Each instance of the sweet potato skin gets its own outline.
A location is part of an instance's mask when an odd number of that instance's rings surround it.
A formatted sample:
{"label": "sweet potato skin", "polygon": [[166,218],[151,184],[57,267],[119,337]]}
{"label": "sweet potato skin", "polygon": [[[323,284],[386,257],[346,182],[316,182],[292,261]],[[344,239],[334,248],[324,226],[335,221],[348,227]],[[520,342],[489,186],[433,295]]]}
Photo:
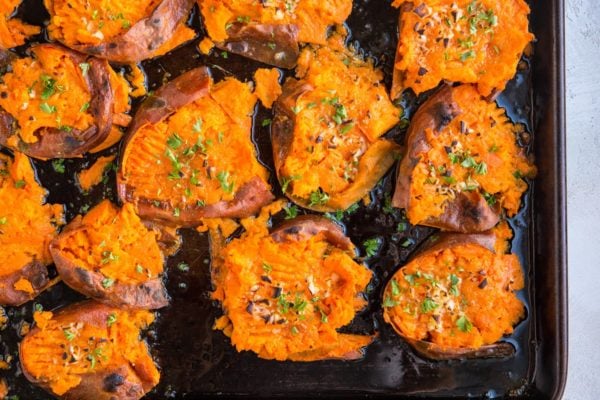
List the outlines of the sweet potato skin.
{"label": "sweet potato skin", "polygon": [[[173,212],[174,207],[169,201],[135,197],[134,189],[128,184],[123,172],[123,162],[121,161],[119,171],[117,175],[117,186],[120,199],[125,202],[135,203],[140,217],[169,225],[196,227],[202,218],[215,218],[219,217],[232,218],[236,217],[243,218],[254,214],[264,205],[272,201],[274,197],[266,183],[257,177],[248,182],[238,189],[232,201],[222,201],[204,206],[193,205],[181,209],[178,217],[174,217]],[[182,107],[208,94],[210,89],[210,74],[207,67],[199,67],[183,74],[158,90],[141,105],[130,126],[125,143],[125,147],[139,128],[146,124],[157,123]]]}
{"label": "sweet potato skin", "polygon": [[[311,240],[314,236],[318,236],[323,240],[354,258],[356,250],[350,240],[339,226],[327,219],[316,215],[305,215],[283,222],[269,232],[265,232],[276,244],[283,244],[282,248],[286,247],[285,243],[304,242]],[[376,335],[367,336],[352,334],[338,333],[337,340],[321,343],[317,346],[303,351],[288,353],[283,357],[274,358],[281,361],[286,360],[300,362],[309,362],[332,359],[343,360],[355,360],[364,357],[364,348],[373,341]],[[211,230],[211,275],[217,289],[212,297],[224,302],[226,294],[221,282],[227,274],[226,267],[225,253],[226,239],[219,230]],[[278,204],[284,204],[281,202],[276,202],[271,205],[271,209],[264,208],[258,218],[259,224],[266,223],[265,215],[279,211]],[[357,312],[364,306],[362,297],[353,299],[361,305],[355,305]],[[227,316],[217,320],[215,326],[227,333],[227,329],[220,325],[223,319]],[[269,359],[273,359],[273,354],[260,352],[259,357]],[[227,307],[223,306],[225,311],[230,311]]]}
{"label": "sweet potato skin", "polygon": [[[284,193],[291,200],[302,207],[321,212],[327,212],[347,208],[362,198],[376,183],[394,163],[396,158],[400,153],[401,147],[395,143],[383,140],[372,144],[370,148],[377,146],[378,152],[374,154],[369,152],[369,148],[364,148],[365,154],[361,157],[359,166],[366,169],[358,174],[365,179],[358,180],[346,190],[332,197],[327,205],[311,205],[308,200]],[[282,94],[274,104],[274,118],[272,123],[271,138],[275,171],[281,183],[282,177],[280,171],[291,151],[292,144],[294,140],[294,133],[296,122],[296,114],[294,110],[297,101],[302,95],[315,89],[313,85],[302,80],[288,79],[284,85]]]}
{"label": "sweet potato skin", "polygon": [[[9,275],[0,278],[0,304],[10,306],[19,306],[31,300],[48,287],[50,283],[47,267],[41,263],[34,260],[19,270]],[[15,283],[23,278],[30,282],[33,289],[33,293],[28,293],[24,291],[15,289]]]}
{"label": "sweet potato skin", "polygon": [[[412,174],[422,155],[429,150],[425,130],[430,129],[438,133],[462,112],[459,106],[452,98],[452,86],[444,86],[423,104],[414,115],[407,133],[406,148],[406,153],[399,166],[396,181],[396,186],[392,201],[394,207],[407,209],[409,205]],[[438,217],[429,219],[422,224],[439,228],[443,230],[463,233],[482,232],[492,228],[499,222],[500,208],[489,205],[480,193],[476,192],[464,193],[458,195],[454,200],[447,203],[445,211]]]}
{"label": "sweet potato skin", "polygon": [[[82,376],[81,383],[64,394],[61,398],[67,400],[138,400],[154,386],[150,377],[145,374],[143,369],[136,370],[134,365],[122,365],[111,371],[106,371],[102,373],[91,373]],[[104,304],[89,300],[68,306],[57,312],[53,318],[58,321],[67,323],[74,321],[100,326],[105,326],[108,317],[114,309]],[[28,380],[53,394],[48,385],[34,378],[26,368],[21,349],[27,338],[39,332],[39,328],[35,325],[21,343],[19,351],[20,363],[22,367],[23,373]],[[125,379],[134,377],[138,379]]]}
{"label": "sweet potato skin", "polygon": [[[451,348],[443,347],[431,342],[409,338],[403,335],[401,331],[393,324],[391,324],[395,331],[414,348],[417,353],[427,358],[435,360],[469,359],[472,358],[501,358],[513,356],[516,350],[509,342],[499,342],[489,345],[485,345],[478,348]],[[493,231],[488,231],[481,233],[465,234],[445,232],[437,234],[431,237],[422,245],[420,249],[411,256],[407,263],[419,257],[438,252],[444,249],[450,248],[461,245],[472,244],[478,245],[490,251],[495,252],[497,237]],[[391,283],[391,279],[386,286],[384,292],[389,292]]]}
{"label": "sweet potato skin", "polygon": [[223,42],[216,43],[216,47],[237,54],[268,64],[278,67],[290,69],[295,67],[299,55],[298,32],[298,26],[291,24],[272,25],[270,24],[246,24],[235,22],[228,30],[228,39]]}
{"label": "sweet potato skin", "polygon": [[[67,44],[72,48],[83,53],[106,59],[112,62],[123,63],[136,63],[146,59],[152,58],[155,51],[170,38],[178,25],[185,22],[194,4],[194,0],[163,0],[149,16],[138,21],[125,33],[99,45]],[[45,0],[46,6],[52,12],[52,0]]]}
{"label": "sweet potato skin", "polygon": [[348,237],[344,233],[338,225],[323,217],[312,215],[304,215],[284,222],[271,232],[271,236],[276,242],[295,241],[299,241],[306,240],[322,232],[330,243],[343,250],[350,251],[354,251],[354,246]]}
{"label": "sweet potato skin", "polygon": [[157,309],[167,306],[170,298],[162,281],[159,277],[152,278],[141,284],[128,284],[117,281],[109,288],[105,288],[102,283],[105,278],[100,272],[95,272],[79,266],[74,262],[63,255],[60,249],[59,243],[64,237],[72,234],[78,230],[88,229],[82,224],[82,220],[79,215],[50,244],[50,250],[58,272],[64,282],[73,289],[97,300],[115,306],[128,309]]}
{"label": "sweet potato skin", "polygon": [[[72,59],[75,64],[90,63],[90,68],[85,77],[91,96],[89,112],[94,116],[94,124],[84,131],[74,129],[67,131],[54,128],[41,128],[36,134],[40,140],[34,143],[27,143],[19,139],[16,150],[20,151],[31,157],[42,159],[55,158],[67,158],[78,157],[95,147],[104,141],[110,132],[112,124],[112,114],[113,96],[110,83],[109,72],[110,67],[106,61],[88,57],[54,44],[43,44],[33,47],[38,51],[42,51],[46,48],[59,49]],[[11,147],[7,142],[11,136],[16,134],[17,128],[13,117],[0,107],[0,145]]]}

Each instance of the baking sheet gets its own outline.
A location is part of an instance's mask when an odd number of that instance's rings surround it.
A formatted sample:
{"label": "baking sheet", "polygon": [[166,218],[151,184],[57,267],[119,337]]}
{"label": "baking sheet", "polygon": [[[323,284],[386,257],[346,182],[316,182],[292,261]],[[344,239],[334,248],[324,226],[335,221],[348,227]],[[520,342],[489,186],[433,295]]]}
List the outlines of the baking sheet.
{"label": "baking sheet", "polygon": [[[237,353],[222,332],[212,330],[212,323],[221,310],[210,298],[208,237],[189,229],[182,229],[183,245],[180,252],[168,260],[167,285],[172,301],[169,307],[159,311],[157,321],[145,334],[162,374],[160,384],[146,399],[185,398],[214,395],[246,395],[252,398],[313,395],[349,397],[367,394],[374,396],[461,397],[497,397],[558,398],[563,389],[566,372],[566,262],[563,75],[562,49],[563,31],[562,0],[532,1],[531,29],[537,38],[533,55],[522,62],[518,73],[498,99],[514,122],[525,124],[533,136],[532,147],[540,172],[524,198],[521,212],[509,222],[515,231],[511,250],[519,255],[526,274],[526,288],[519,295],[526,305],[527,315],[507,340],[516,347],[515,357],[505,359],[432,362],[419,357],[382,320],[380,297],[386,281],[433,229],[413,226],[404,232],[398,232],[397,225],[406,221],[401,210],[391,210],[385,205],[393,190],[395,167],[373,190],[371,203],[343,219],[348,235],[364,254],[363,241],[376,237],[382,240],[379,254],[366,261],[376,274],[368,290],[369,305],[346,330],[350,332],[378,333],[379,337],[367,350],[363,360],[298,363],[260,360],[253,353]],[[390,6],[390,0],[355,0],[352,14],[347,22],[351,35],[348,41],[384,70],[389,88],[397,38],[397,11]],[[189,22],[200,32],[199,39],[163,57],[143,63],[152,90],[183,72],[201,64],[210,66],[216,82],[224,76],[234,75],[240,79],[250,79],[255,69],[264,65],[229,53],[226,59],[218,50],[207,56],[199,55],[196,46],[204,31],[196,9]],[[31,303],[15,308],[5,308],[11,323],[0,334],[0,354],[11,360],[9,370],[0,371],[11,387],[10,394],[17,394],[22,399],[50,399],[49,395],[29,383],[19,371],[17,350],[22,326],[31,320],[34,303],[50,310],[81,299],[80,295],[60,283]],[[114,170],[108,173],[104,182],[86,195],[74,183],[74,173],[92,164],[98,156],[119,153],[119,146],[81,160],[67,160],[65,174],[56,173],[49,162],[34,161],[40,181],[51,191],[47,201],[66,204],[68,220],[106,197],[116,201]],[[253,136],[262,161],[270,170],[272,187],[281,195],[274,177],[268,127],[262,127],[260,121],[271,116],[269,111],[257,105]],[[41,25],[48,18],[40,0],[25,0],[18,13],[27,22]],[[402,102],[409,117],[426,98],[406,95]],[[402,143],[406,130],[397,127],[386,135]],[[187,273],[176,267],[181,261],[191,265]],[[45,41],[43,33],[36,40]]]}

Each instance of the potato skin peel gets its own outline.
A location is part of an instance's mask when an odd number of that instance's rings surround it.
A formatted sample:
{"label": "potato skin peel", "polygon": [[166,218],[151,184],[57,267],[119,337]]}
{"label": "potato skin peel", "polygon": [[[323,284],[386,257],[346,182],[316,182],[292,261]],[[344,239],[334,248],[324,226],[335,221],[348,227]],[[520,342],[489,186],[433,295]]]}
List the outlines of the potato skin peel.
{"label": "potato skin peel", "polygon": [[[384,308],[384,320],[406,341],[411,345],[416,352],[424,357],[434,360],[445,360],[479,358],[501,358],[510,357],[515,354],[515,349],[511,343],[499,341],[491,344],[487,344],[477,347],[453,347],[443,346],[428,340],[421,340],[407,336],[395,322],[388,308]],[[388,297],[393,290],[392,280],[402,280],[404,267],[421,257],[425,257],[464,245],[475,245],[485,252],[500,254],[505,250],[505,245],[500,242],[504,239],[497,236],[496,230],[481,233],[465,234],[445,232],[437,234],[429,238],[413,256],[409,259],[405,265],[394,274],[384,289],[384,297]]]}
{"label": "potato skin peel", "polygon": [[[60,33],[50,35],[55,39],[80,52],[106,59],[110,61],[124,64],[137,62],[154,57],[157,50],[169,40],[179,25],[185,23],[194,4],[194,0],[163,0],[150,15],[138,21],[122,34],[98,45],[94,45],[78,43],[66,43]],[[45,0],[45,4],[52,16],[53,0]]]}
{"label": "potato skin peel", "polygon": [[[353,360],[363,357],[363,348],[373,340],[374,336],[338,333],[337,329],[348,324],[365,304],[360,294],[371,278],[371,271],[351,260],[355,254],[355,248],[339,227],[325,218],[313,215],[302,216],[285,222],[269,232],[266,225],[269,214],[277,212],[283,203],[279,201],[264,209],[259,217],[242,220],[242,225],[247,229],[241,238],[226,242],[222,233],[217,229],[211,229],[212,278],[215,286],[213,298],[221,302],[225,315],[215,321],[215,328],[224,331],[238,351],[249,350],[257,353],[259,358],[308,362],[329,359]],[[300,275],[304,278],[293,278],[297,273],[291,265],[294,251],[305,251],[306,260],[312,260],[324,251],[327,255],[315,264],[304,260]],[[254,245],[259,247],[256,260],[249,253]],[[262,283],[253,284],[255,278]]]}
{"label": "potato skin peel", "polygon": [[[406,138],[406,153],[399,165],[396,180],[396,186],[392,200],[392,206],[409,210],[414,204],[411,199],[412,193],[413,175],[422,158],[433,148],[433,144],[429,142],[428,132],[432,133],[434,137],[440,136],[447,127],[460,119],[461,115],[465,114],[470,110],[462,110],[458,102],[457,94],[459,90],[465,93],[471,93],[470,88],[466,86],[454,87],[445,85],[422,104],[412,119]],[[439,228],[446,231],[465,233],[483,232],[493,228],[499,221],[503,211],[500,200],[491,204],[484,198],[479,188],[474,191],[463,190],[456,194],[455,198],[446,200],[442,213],[437,216],[432,214],[424,220],[410,222]],[[521,162],[525,159],[521,149],[511,156]],[[535,174],[535,168],[530,162],[527,166],[530,170],[527,174]],[[474,102],[484,102],[477,93]],[[456,133],[456,140],[461,139],[462,134]],[[495,172],[488,172],[486,167],[486,174]],[[510,129],[514,129],[511,123]],[[482,136],[488,133],[482,132]],[[509,212],[514,213],[515,209]]]}
{"label": "potato skin peel", "polygon": [[[255,177],[236,190],[233,200],[229,201],[223,200],[213,204],[201,205],[193,204],[180,209],[179,216],[175,217],[173,212],[174,207],[169,201],[161,199],[150,199],[137,196],[134,188],[129,185],[125,176],[122,156],[117,179],[117,188],[122,201],[135,203],[140,217],[169,225],[194,227],[198,225],[203,218],[243,218],[255,214],[264,205],[272,201],[273,196],[267,184],[260,177]],[[156,124],[186,105],[209,94],[211,85],[209,69],[205,67],[201,67],[186,72],[159,89],[141,105],[130,126],[125,143],[126,147],[139,129],[146,124]]]}
{"label": "potato skin peel", "polygon": [[[107,369],[80,375],[81,381],[77,386],[71,388],[59,397],[66,400],[139,400],[158,383],[156,367],[151,359],[150,354],[147,354],[147,358],[140,363],[135,365],[128,362],[118,365],[112,365]],[[52,320],[67,326],[71,323],[82,323],[91,325],[99,329],[106,327],[109,316],[122,311],[104,304],[89,300],[70,305],[61,309],[52,316]],[[43,329],[38,326],[34,326],[21,342],[19,348],[20,363],[25,377],[31,382],[41,387],[53,395],[57,396],[50,387],[49,382],[36,378],[28,368],[29,363],[27,358],[30,352],[29,347],[35,345],[33,337]],[[115,346],[124,345],[118,342]]]}
{"label": "potato skin peel", "polygon": [[[88,72],[84,77],[87,83],[91,98],[89,110],[94,119],[94,124],[84,131],[74,129],[67,131],[51,127],[39,129],[35,134],[39,140],[34,143],[25,142],[18,137],[18,129],[15,118],[0,107],[0,144],[39,159],[79,157],[102,143],[109,134],[112,126],[113,96],[110,83],[109,71],[110,67],[106,61],[94,58],[90,58],[58,45],[50,44],[40,44],[32,47],[30,51],[34,54],[48,49],[59,50],[72,60],[74,64],[88,63],[90,66]],[[14,139],[16,139],[16,145],[12,145]]]}
{"label": "potato skin peel", "polygon": [[[81,233],[86,234],[88,230],[93,230],[95,226],[86,224],[80,215],[68,224],[62,232],[50,243],[50,250],[58,272],[64,282],[75,290],[99,301],[114,306],[126,309],[158,309],[169,305],[169,296],[160,275],[140,282],[122,282],[117,278],[108,288],[105,283],[106,276],[99,271],[92,270],[96,266],[92,265],[92,268],[83,267],[65,254],[66,249],[64,244],[69,238]],[[90,246],[99,246],[95,242]],[[107,205],[102,203],[97,208]],[[117,213],[123,213],[120,209]]]}

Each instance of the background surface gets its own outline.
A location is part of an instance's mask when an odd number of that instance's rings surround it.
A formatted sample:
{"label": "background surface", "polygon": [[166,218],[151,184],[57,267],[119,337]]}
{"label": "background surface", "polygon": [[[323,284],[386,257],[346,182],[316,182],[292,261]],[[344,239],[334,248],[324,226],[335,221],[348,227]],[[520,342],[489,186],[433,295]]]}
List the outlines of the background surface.
{"label": "background surface", "polygon": [[566,7],[567,142],[569,274],[569,366],[568,379],[564,399],[569,400],[599,399],[600,395],[600,352],[597,347],[600,336],[600,258],[597,254],[600,250],[600,181],[600,103],[600,2],[596,0],[566,0]]}

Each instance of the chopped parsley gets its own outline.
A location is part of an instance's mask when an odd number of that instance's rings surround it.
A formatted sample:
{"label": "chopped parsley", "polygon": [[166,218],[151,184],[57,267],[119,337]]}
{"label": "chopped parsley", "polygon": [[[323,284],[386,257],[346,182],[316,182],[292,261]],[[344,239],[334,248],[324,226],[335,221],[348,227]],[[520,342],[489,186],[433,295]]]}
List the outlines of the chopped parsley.
{"label": "chopped parsley", "polygon": [[217,178],[220,184],[223,191],[227,193],[231,193],[233,192],[234,184],[233,182],[229,182],[230,176],[229,172],[225,171],[222,171],[217,174]]}
{"label": "chopped parsley", "polygon": [[421,312],[424,313],[428,313],[434,310],[439,307],[439,303],[438,305],[432,298],[426,297],[421,304]]}
{"label": "chopped parsley", "polygon": [[87,75],[90,68],[90,64],[85,62],[83,63],[79,63],[79,66],[82,72],[83,76],[85,76]]}
{"label": "chopped parsley", "polygon": [[167,140],[167,144],[170,148],[174,150],[178,148],[182,145],[183,141],[181,137],[176,133],[173,133]]}
{"label": "chopped parsley", "polygon": [[458,296],[459,294],[458,283],[459,285],[460,279],[454,274],[450,274],[450,276],[449,277],[451,286],[449,291],[451,295]]}
{"label": "chopped parsley", "polygon": [[63,329],[63,333],[68,342],[74,340],[75,336],[76,336],[74,332],[67,328],[68,329]]}
{"label": "chopped parsley", "polygon": [[298,216],[298,208],[296,205],[292,205],[289,207],[284,207],[283,209],[285,213],[285,219],[292,219]]}
{"label": "chopped parsley", "polygon": [[399,303],[388,296],[386,296],[382,304],[383,307],[385,308],[389,308],[397,306]]}
{"label": "chopped parsley", "polygon": [[55,106],[51,105],[50,105],[46,102],[42,102],[39,107],[42,112],[49,114],[56,113],[57,110]]}
{"label": "chopped parsley", "polygon": [[117,322],[117,317],[115,313],[112,313],[108,315],[107,320],[107,326],[110,327],[115,323]]}
{"label": "chopped parsley", "polygon": [[183,262],[180,262],[177,266],[178,269],[183,272],[188,272],[190,268],[190,267],[187,263]]}
{"label": "chopped parsley", "polygon": [[18,189],[20,189],[26,186],[26,184],[25,180],[21,179],[14,182],[14,187]]}
{"label": "chopped parsley", "polygon": [[326,204],[329,200],[329,195],[321,189],[319,187],[319,189],[311,193],[309,197],[309,206],[313,206],[322,205]]}
{"label": "chopped parsley", "polygon": [[464,316],[464,315],[457,319],[456,324],[456,325],[460,331],[465,332],[469,332],[472,330],[473,326],[471,322]]}
{"label": "chopped parsley", "polygon": [[391,291],[393,296],[398,296],[400,293],[400,287],[396,279],[392,279],[390,283],[391,283]]}
{"label": "chopped parsley", "polygon": [[379,248],[380,244],[379,240],[376,238],[372,238],[367,240],[362,243],[365,249],[366,257],[370,257],[374,256]]}
{"label": "chopped parsley", "polygon": [[272,122],[272,120],[268,118],[266,118],[262,120],[261,126],[264,127],[269,126]]}
{"label": "chopped parsley", "polygon": [[115,282],[115,280],[111,278],[104,278],[101,283],[104,289],[107,289],[113,286]]}
{"label": "chopped parsley", "polygon": [[64,174],[65,170],[64,159],[56,159],[52,161],[52,166],[54,170],[55,171],[62,174],[63,172]]}
{"label": "chopped parsley", "polygon": [[102,254],[102,258],[101,262],[103,265],[108,263],[112,261],[115,261],[119,259],[119,256],[115,254],[111,251],[106,250],[101,253]]}

